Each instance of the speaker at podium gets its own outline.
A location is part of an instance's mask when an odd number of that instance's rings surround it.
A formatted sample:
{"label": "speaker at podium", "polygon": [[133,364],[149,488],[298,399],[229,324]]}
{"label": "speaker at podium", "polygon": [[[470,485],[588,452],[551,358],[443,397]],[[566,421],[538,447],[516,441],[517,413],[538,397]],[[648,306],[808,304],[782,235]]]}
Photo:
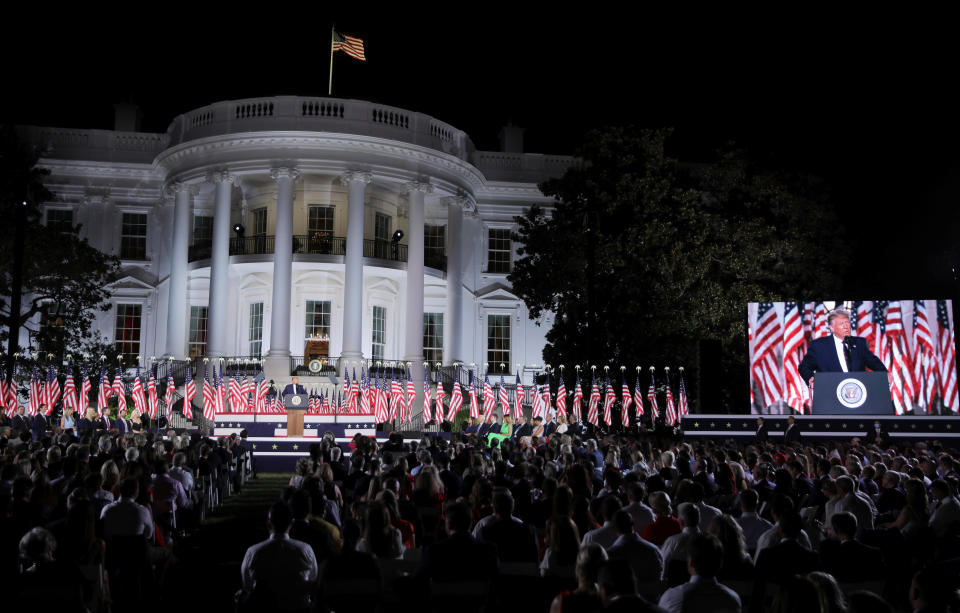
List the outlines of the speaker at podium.
{"label": "speaker at podium", "polygon": [[304,430],[304,415],[309,405],[309,398],[308,394],[303,393],[301,394],[289,394],[284,396],[283,402],[287,417],[287,436],[303,436]]}

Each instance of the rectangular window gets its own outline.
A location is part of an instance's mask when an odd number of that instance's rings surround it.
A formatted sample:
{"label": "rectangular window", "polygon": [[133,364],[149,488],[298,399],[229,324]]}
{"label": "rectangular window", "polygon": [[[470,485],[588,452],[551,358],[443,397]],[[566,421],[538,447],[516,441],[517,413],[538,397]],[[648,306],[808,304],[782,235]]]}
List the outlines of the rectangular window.
{"label": "rectangular window", "polygon": [[117,350],[123,357],[125,364],[130,365],[135,364],[140,348],[141,322],[141,304],[116,304],[115,343]]}
{"label": "rectangular window", "polygon": [[122,213],[122,219],[121,242],[121,251],[120,256],[122,260],[146,260],[147,214],[131,213]]}
{"label": "rectangular window", "polygon": [[[488,328],[487,361],[489,365],[489,372],[499,374],[505,372],[509,372],[510,360],[510,315],[495,315],[491,314],[487,316],[488,322]],[[501,363],[506,364],[504,368],[499,367]]]}
{"label": "rectangular window", "polygon": [[445,269],[445,226],[439,225],[426,225],[424,228],[424,262],[426,266],[439,269]]}
{"label": "rectangular window", "polygon": [[46,213],[47,217],[47,227],[52,230],[60,234],[74,235],[73,215],[73,211],[69,209],[48,209]]}
{"label": "rectangular window", "polygon": [[256,357],[261,356],[262,344],[263,318],[263,302],[250,303],[249,326],[249,355]]}
{"label": "rectangular window", "polygon": [[391,237],[391,217],[380,213],[375,213],[375,229],[374,238],[378,241],[389,241]]}
{"label": "rectangular window", "polygon": [[314,205],[309,207],[308,224],[308,253],[328,254],[333,253],[334,221],[334,207]]}
{"label": "rectangular window", "polygon": [[251,212],[252,219],[251,228],[251,236],[265,236],[267,232],[267,209],[263,208],[256,209]]}
{"label": "rectangular window", "polygon": [[488,235],[488,272],[493,273],[510,273],[512,248],[511,239],[511,231],[508,229],[494,228],[490,228]]}
{"label": "rectangular window", "polygon": [[190,311],[190,322],[188,346],[189,356],[192,358],[202,357],[206,354],[207,344],[207,327],[208,307],[204,306],[191,306]]}
{"label": "rectangular window", "polygon": [[306,303],[306,315],[305,340],[329,340],[331,320],[331,301],[316,301],[308,300]]}
{"label": "rectangular window", "polygon": [[372,348],[371,355],[373,360],[384,360],[385,340],[386,336],[385,332],[386,324],[386,308],[378,306],[373,306],[372,331]]}
{"label": "rectangular window", "polygon": [[423,338],[424,360],[431,363],[431,367],[438,362],[442,362],[443,358],[443,313],[424,313],[423,318]]}
{"label": "rectangular window", "polygon": [[211,245],[213,233],[213,216],[194,216],[193,245]]}

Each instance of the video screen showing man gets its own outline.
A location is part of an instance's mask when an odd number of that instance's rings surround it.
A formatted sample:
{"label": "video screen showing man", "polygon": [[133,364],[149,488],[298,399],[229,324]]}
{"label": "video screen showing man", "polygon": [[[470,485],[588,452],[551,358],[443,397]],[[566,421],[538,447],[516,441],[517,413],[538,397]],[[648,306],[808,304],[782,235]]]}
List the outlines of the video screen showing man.
{"label": "video screen showing man", "polygon": [[882,360],[870,351],[866,339],[851,335],[851,320],[850,313],[844,309],[835,309],[828,314],[827,319],[828,326],[832,334],[812,341],[806,354],[798,366],[798,370],[802,378],[812,389],[814,373],[819,372],[862,372],[867,370],[887,372]]}

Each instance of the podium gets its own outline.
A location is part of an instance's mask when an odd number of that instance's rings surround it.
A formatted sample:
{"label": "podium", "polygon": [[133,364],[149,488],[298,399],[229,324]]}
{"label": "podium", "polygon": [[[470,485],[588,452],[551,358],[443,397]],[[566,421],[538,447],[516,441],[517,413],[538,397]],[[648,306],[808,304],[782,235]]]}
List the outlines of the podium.
{"label": "podium", "polygon": [[284,397],[284,407],[286,411],[287,419],[287,436],[303,436],[304,430],[304,415],[308,407],[308,403],[309,399],[307,394],[292,394]]}
{"label": "podium", "polygon": [[893,415],[894,411],[890,393],[887,372],[817,372],[814,377],[814,389],[812,411],[813,415]]}

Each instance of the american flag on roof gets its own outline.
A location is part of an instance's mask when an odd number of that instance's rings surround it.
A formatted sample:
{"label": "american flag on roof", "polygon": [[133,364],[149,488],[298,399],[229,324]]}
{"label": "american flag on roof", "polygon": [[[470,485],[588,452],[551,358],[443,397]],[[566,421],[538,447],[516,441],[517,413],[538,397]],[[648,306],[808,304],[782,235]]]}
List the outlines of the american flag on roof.
{"label": "american flag on roof", "polygon": [[591,392],[589,397],[588,416],[587,421],[595,425],[599,425],[599,405],[601,398],[601,396],[597,382],[595,372],[592,378]]}
{"label": "american flag on roof", "polygon": [[947,301],[938,299],[937,304],[938,338],[940,386],[940,395],[944,408],[954,413],[960,412],[960,396],[958,396],[955,329],[951,324],[947,307]]}
{"label": "american flag on roof", "polygon": [[616,400],[616,394],[610,380],[609,375],[607,375],[605,385],[604,412],[604,423],[609,427],[612,423],[612,407]]}
{"label": "american flag on roof", "polygon": [[785,306],[783,344],[783,353],[784,359],[783,370],[784,374],[786,403],[796,411],[802,414],[810,399],[808,385],[802,379],[797,369],[801,359],[806,343],[803,332],[800,309],[800,304],[796,302],[786,302]]}
{"label": "american flag on roof", "polygon": [[655,382],[655,374],[652,366],[650,369],[650,383],[647,394],[647,400],[651,408],[651,415],[654,422],[659,418],[659,410]]}
{"label": "american flag on roof", "polygon": [[54,406],[59,399],[60,393],[60,387],[56,371],[53,365],[48,365],[48,374],[45,389],[45,395],[46,409],[45,416],[49,416],[53,410]]}
{"label": "american flag on roof", "polygon": [[565,422],[567,418],[567,394],[562,370],[561,369],[558,379],[558,385],[556,403],[556,418],[558,422]]}
{"label": "american flag on roof", "polygon": [[928,414],[933,412],[936,393],[938,370],[938,362],[936,356],[936,346],[931,332],[924,300],[915,300],[914,304],[913,317],[913,345],[914,349],[913,370],[913,378],[915,383],[916,393],[915,401],[921,408],[925,408]]}
{"label": "american flag on roof", "polygon": [[498,399],[501,406],[501,412],[504,417],[510,415],[510,403],[508,391],[505,385],[504,375],[501,372],[500,380],[498,386]]}
{"label": "american flag on roof", "polygon": [[341,51],[345,52],[349,56],[361,61],[365,61],[364,44],[363,40],[357,37],[342,34],[334,30],[332,44],[332,52]]}
{"label": "american flag on roof", "polygon": [[759,392],[762,408],[767,408],[782,400],[783,394],[780,365],[777,351],[782,349],[782,329],[780,319],[772,302],[760,302],[757,309],[756,329],[754,336],[752,351],[751,368],[752,380]]}
{"label": "american flag on roof", "polygon": [[576,373],[575,389],[573,394],[572,407],[572,411],[574,416],[578,422],[582,422],[582,409],[583,393],[579,370],[577,370]]}
{"label": "american flag on roof", "polygon": [[630,423],[630,419],[629,408],[633,401],[632,395],[625,377],[625,372],[621,371],[622,382],[621,393],[621,399],[622,403],[621,412],[621,422],[624,427],[629,427]]}

